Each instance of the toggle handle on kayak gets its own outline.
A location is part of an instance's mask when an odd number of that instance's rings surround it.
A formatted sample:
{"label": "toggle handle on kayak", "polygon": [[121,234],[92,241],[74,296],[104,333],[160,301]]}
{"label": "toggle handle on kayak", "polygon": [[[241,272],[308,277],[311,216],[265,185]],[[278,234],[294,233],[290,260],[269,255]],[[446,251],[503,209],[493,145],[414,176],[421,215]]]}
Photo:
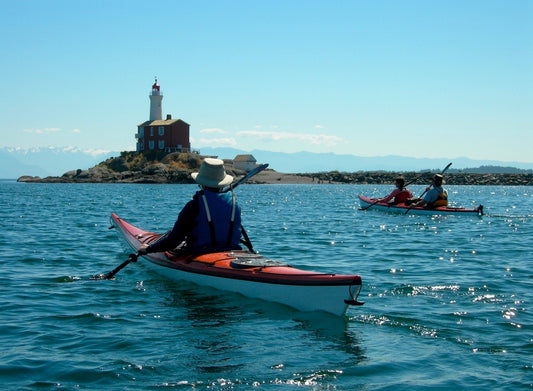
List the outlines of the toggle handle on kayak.
{"label": "toggle handle on kayak", "polygon": [[351,298],[352,299],[344,299],[344,302],[349,305],[355,305],[360,306],[365,304],[365,302],[362,302],[357,300],[362,288],[362,285],[359,285],[359,289],[355,295],[353,294],[351,288],[352,288],[350,285],[349,291]]}

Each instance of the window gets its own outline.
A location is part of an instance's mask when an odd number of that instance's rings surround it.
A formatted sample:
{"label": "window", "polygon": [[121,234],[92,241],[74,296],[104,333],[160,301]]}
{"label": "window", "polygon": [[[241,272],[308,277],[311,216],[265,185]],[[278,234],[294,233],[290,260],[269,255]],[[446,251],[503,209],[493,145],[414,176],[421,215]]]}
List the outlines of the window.
{"label": "window", "polygon": [[150,136],[153,137],[154,135],[154,130],[152,125],[150,128]]}
{"label": "window", "polygon": [[152,150],[154,149],[155,143],[153,140],[149,140],[149,149]]}
{"label": "window", "polygon": [[158,135],[160,136],[164,136],[164,126],[159,126],[158,129]]}
{"label": "window", "polygon": [[144,137],[144,127],[140,126],[138,131],[139,137],[142,137],[140,138]]}
{"label": "window", "polygon": [[165,148],[165,144],[164,140],[159,140],[158,147],[158,149],[163,150]]}

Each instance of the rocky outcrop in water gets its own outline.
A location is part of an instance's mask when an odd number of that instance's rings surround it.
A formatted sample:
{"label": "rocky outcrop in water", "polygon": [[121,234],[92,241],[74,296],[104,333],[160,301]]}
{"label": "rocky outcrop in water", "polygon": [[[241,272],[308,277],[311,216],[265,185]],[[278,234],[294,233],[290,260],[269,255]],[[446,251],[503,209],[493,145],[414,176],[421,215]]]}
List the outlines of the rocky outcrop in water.
{"label": "rocky outcrop in water", "polygon": [[[179,184],[194,183],[190,174],[199,170],[203,156],[193,153],[172,153],[168,154],[128,152],[123,152],[120,156],[109,159],[87,170],[71,170],[58,177],[48,177],[44,178],[28,176],[23,176],[18,179],[19,182],[54,183],[175,183]],[[405,177],[407,183],[416,184],[431,184],[432,173],[409,172],[405,173],[391,172],[357,172],[351,173],[334,171],[319,173],[286,174],[267,169],[249,180],[248,183],[267,184],[285,183],[346,184],[388,184],[393,185],[397,176],[401,174]],[[450,173],[445,175],[445,180],[448,185],[518,185],[529,186],[533,185],[533,174],[528,173],[503,174],[499,173]],[[237,178],[246,175],[245,171],[233,169],[231,165],[231,161],[227,161],[226,170],[229,174]]]}
{"label": "rocky outcrop in water", "polygon": [[[175,183],[179,184],[194,183],[190,173],[198,171],[203,157],[193,153],[171,153],[160,156],[155,153],[151,154],[145,154],[133,152],[124,152],[118,157],[110,158],[94,167],[84,170],[79,169],[66,172],[61,177],[48,177],[44,178],[25,176],[19,178],[18,182],[59,183]],[[228,173],[235,176],[240,176],[246,174],[244,171],[227,168]]]}

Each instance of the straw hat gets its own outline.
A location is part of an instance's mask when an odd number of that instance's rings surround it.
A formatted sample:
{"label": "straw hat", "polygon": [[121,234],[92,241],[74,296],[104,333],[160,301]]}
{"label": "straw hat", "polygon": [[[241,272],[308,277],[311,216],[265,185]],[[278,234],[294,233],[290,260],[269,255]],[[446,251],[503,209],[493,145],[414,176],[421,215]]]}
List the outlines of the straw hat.
{"label": "straw hat", "polygon": [[210,158],[205,158],[201,165],[199,172],[193,173],[191,175],[194,180],[200,185],[213,188],[222,187],[229,185],[233,182],[233,176],[226,174],[222,160],[218,159]]}

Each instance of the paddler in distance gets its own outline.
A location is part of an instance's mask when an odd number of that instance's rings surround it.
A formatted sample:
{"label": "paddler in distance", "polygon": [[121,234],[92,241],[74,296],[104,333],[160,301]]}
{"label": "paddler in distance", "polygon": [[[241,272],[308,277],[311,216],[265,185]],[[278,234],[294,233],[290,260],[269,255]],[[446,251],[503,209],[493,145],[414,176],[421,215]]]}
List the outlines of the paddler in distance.
{"label": "paddler in distance", "polygon": [[200,252],[228,251],[241,249],[240,243],[241,235],[241,209],[236,202],[233,191],[224,191],[223,188],[230,185],[233,181],[233,176],[227,174],[224,168],[222,159],[205,158],[200,167],[199,172],[190,174],[201,189],[194,194],[193,199],[186,204],[181,211],[172,229],[166,233],[157,240],[149,245],[145,244],[137,251],[140,256],[148,253],[168,251],[176,249],[181,251]]}

